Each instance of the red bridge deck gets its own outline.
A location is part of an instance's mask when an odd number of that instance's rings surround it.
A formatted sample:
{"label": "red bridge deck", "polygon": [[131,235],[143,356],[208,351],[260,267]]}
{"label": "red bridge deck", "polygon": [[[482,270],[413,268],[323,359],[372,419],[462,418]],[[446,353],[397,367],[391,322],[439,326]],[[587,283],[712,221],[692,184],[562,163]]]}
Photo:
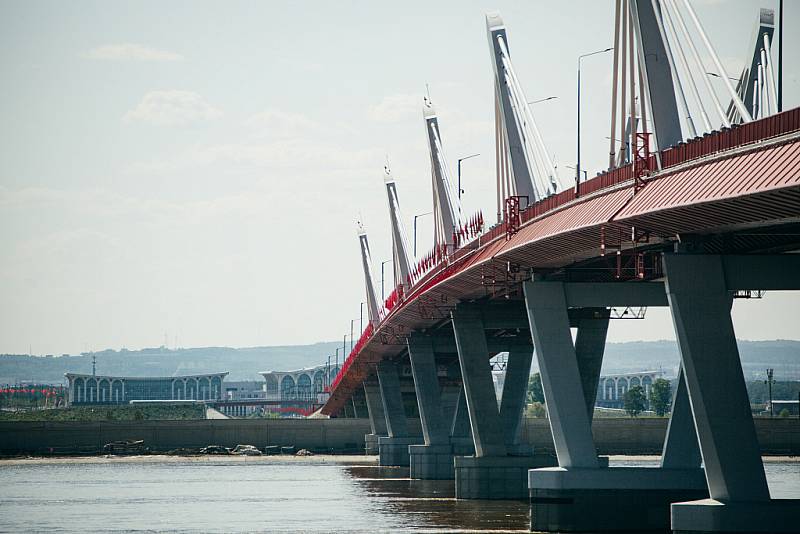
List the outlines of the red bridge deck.
{"label": "red bridge deck", "polygon": [[[630,241],[631,227],[646,234],[652,245],[680,234],[718,234],[739,230],[800,221],[800,107],[773,116],[704,136],[659,152],[662,169],[650,176],[635,194],[632,164],[606,172],[581,184],[579,197],[570,189],[531,205],[521,213],[522,227],[509,239],[505,223],[499,223],[475,240],[452,253],[412,286],[375,329],[368,327],[347,359],[332,386],[331,396],[321,412],[328,415],[336,414],[369,373],[370,364],[400,353],[410,331],[431,326],[446,318],[449,310],[460,300],[480,298],[491,294],[489,288],[505,276],[507,262],[527,268],[556,269],[601,256],[603,244],[624,248],[622,234]],[[656,157],[653,153],[650,166],[656,168]]]}

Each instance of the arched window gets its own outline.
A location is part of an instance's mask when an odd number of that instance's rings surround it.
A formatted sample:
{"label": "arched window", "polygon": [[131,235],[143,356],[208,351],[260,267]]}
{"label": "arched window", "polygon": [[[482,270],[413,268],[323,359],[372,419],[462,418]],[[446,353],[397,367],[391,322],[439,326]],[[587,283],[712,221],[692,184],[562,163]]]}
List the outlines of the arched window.
{"label": "arched window", "polygon": [[314,373],[313,382],[313,389],[314,393],[319,393],[323,392],[325,384],[325,376],[323,370],[319,370]]}
{"label": "arched window", "polygon": [[83,378],[78,377],[74,380],[73,387],[74,392],[73,395],[74,402],[78,403],[81,402],[85,402],[84,390],[85,382]]}
{"label": "arched window", "polygon": [[97,401],[97,381],[93,378],[91,378],[86,381],[86,398],[85,402],[93,403]]}
{"label": "arched window", "polygon": [[111,384],[111,402],[116,403],[124,403],[124,398],[122,388],[122,380],[113,380]]}
{"label": "arched window", "polygon": [[216,400],[222,397],[221,393],[222,389],[221,385],[222,381],[221,377],[216,376],[211,379],[211,389],[212,399]]}
{"label": "arched window", "polygon": [[281,381],[281,399],[287,399],[292,398],[295,394],[295,380],[289,375],[285,375]]}
{"label": "arched window", "polygon": [[304,373],[298,376],[297,385],[298,397],[305,399],[310,397],[312,392],[312,382],[311,378],[308,374]]}

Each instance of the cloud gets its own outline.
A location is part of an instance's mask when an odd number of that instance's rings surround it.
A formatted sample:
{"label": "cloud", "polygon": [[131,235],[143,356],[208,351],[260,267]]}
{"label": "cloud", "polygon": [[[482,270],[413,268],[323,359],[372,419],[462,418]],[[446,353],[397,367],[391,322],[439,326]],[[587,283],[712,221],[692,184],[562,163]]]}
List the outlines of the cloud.
{"label": "cloud", "polygon": [[205,122],[220,118],[223,114],[219,109],[215,108],[208,103],[198,94],[190,91],[168,90],[166,91],[153,91],[146,94],[136,108],[127,112],[123,118],[124,122],[144,122],[159,125],[183,125],[200,122]]}
{"label": "cloud", "polygon": [[267,110],[252,116],[245,121],[245,125],[252,128],[269,135],[271,137],[288,138],[297,136],[301,134],[315,133],[319,133],[323,131],[322,126],[317,122],[301,114],[290,113],[278,110]]}
{"label": "cloud", "polygon": [[90,50],[85,55],[86,58],[97,60],[122,60],[145,61],[180,61],[184,59],[182,55],[172,52],[157,49],[134,43],[123,43],[121,44],[109,44],[96,47]]}
{"label": "cloud", "polygon": [[384,97],[379,104],[370,106],[368,113],[369,119],[379,122],[397,122],[416,115],[421,116],[421,111],[423,103],[423,99],[419,95],[405,94],[397,94]]}

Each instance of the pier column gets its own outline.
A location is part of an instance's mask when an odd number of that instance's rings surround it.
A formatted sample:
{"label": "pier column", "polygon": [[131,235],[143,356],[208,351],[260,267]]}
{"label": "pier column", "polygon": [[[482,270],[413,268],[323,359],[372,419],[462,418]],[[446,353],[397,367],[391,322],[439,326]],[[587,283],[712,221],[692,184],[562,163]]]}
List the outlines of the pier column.
{"label": "pier column", "polygon": [[408,425],[402,398],[397,364],[389,361],[382,361],[377,364],[376,368],[386,422],[388,437],[378,437],[379,463],[383,466],[409,466],[408,446],[420,442],[420,438],[413,438],[409,436]]}
{"label": "pier column", "polygon": [[[597,457],[591,430],[591,425],[611,306],[631,306],[666,305],[663,283],[620,284],[577,284],[535,280],[524,284],[526,302],[553,436],[560,467],[530,470],[529,477],[532,530],[554,532],[633,530],[637,531],[666,530],[670,524],[670,505],[673,501],[703,497],[705,490],[703,472],[694,464],[691,469],[679,468],[676,461],[668,468],[608,467],[606,459]],[[674,426],[674,435],[679,436],[683,421],[679,419]],[[578,327],[574,345],[570,329],[571,322]],[[673,452],[681,450],[678,442]]]}
{"label": "pier column", "polygon": [[503,428],[499,416],[495,391],[489,363],[489,354],[482,316],[478,307],[474,305],[459,305],[452,313],[452,319],[468,410],[475,448],[475,457],[496,456],[503,456],[507,454],[503,436]]}
{"label": "pier column", "polygon": [[454,475],[452,448],[450,444],[449,429],[443,414],[441,394],[435,356],[431,337],[423,334],[412,333],[407,342],[424,440],[424,444],[409,446],[410,470],[410,477],[421,479],[452,479]]}
{"label": "pier column", "polygon": [[575,342],[575,351],[589,422],[593,421],[593,415],[605,347],[610,315],[610,308],[586,308],[581,310],[581,316],[577,321],[577,332]]}
{"label": "pier column", "polygon": [[[762,280],[774,274],[776,280],[785,275],[776,264],[748,273],[746,265],[740,261],[738,269],[726,269],[725,257],[712,255],[666,254],[663,259],[669,302],[679,346],[689,399],[704,464],[710,499],[672,504],[672,528],[676,531],[792,532],[800,520],[800,500],[771,500],[761,457],[730,313],[732,281],[752,278]],[[797,270],[793,276],[797,284]]]}
{"label": "pier column", "polygon": [[563,282],[532,281],[524,284],[525,299],[538,362],[544,395],[559,466],[567,468],[572,467],[597,468],[598,462],[580,372],[571,335]]}
{"label": "pier column", "polygon": [[[506,446],[505,425],[498,408],[489,362],[490,354],[487,343],[483,313],[480,304],[464,303],[451,312],[452,319],[465,393],[465,398],[475,452],[475,456],[456,456],[454,460],[457,498],[474,499],[524,499],[527,494],[527,473],[530,468],[551,465],[549,457],[544,459],[531,456],[510,457]],[[527,373],[524,377],[506,376],[511,384],[507,401],[509,419],[518,405],[518,384],[523,377],[527,383]],[[515,360],[512,372],[520,372],[526,367],[526,358],[523,351]],[[520,317],[511,317],[515,325]],[[524,310],[520,304],[519,310],[524,316]],[[527,367],[529,371],[530,362],[528,358]]]}
{"label": "pier column", "polygon": [[676,390],[673,396],[672,407],[662,452],[661,467],[673,469],[700,469],[702,460],[695,427],[691,412],[685,376],[681,365],[676,383]]}
{"label": "pier column", "polygon": [[378,454],[378,438],[381,436],[388,436],[386,421],[380,390],[377,377],[373,375],[364,382],[364,391],[370,423],[371,433],[365,436],[366,454]]}
{"label": "pier column", "polygon": [[533,453],[530,446],[522,447],[520,441],[520,431],[523,412],[526,402],[527,391],[533,354],[533,347],[530,343],[515,347],[509,352],[501,400],[500,413],[503,422],[505,447],[512,456],[527,452],[528,456]]}

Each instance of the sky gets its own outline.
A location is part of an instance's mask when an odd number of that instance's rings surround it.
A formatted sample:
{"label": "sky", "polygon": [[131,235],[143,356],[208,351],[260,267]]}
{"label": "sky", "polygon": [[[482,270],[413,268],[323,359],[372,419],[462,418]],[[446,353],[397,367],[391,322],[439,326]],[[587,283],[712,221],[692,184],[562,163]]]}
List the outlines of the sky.
{"label": "sky", "polygon": [[[558,97],[533,106],[536,121],[564,179],[575,160],[576,56],[613,45],[613,0],[564,2],[454,1],[445,2],[149,1],[4,1],[0,2],[0,162],[0,353],[58,354],[114,348],[278,345],[341,339],[359,319],[364,290],[355,222],[361,216],[370,237],[376,280],[380,280],[380,262],[392,256],[382,172],[387,156],[396,181],[409,237],[414,216],[431,210],[429,159],[422,117],[422,99],[427,90],[437,106],[444,149],[453,170],[459,157],[481,153],[463,164],[464,211],[494,214],[493,76],[485,29],[485,12],[500,10],[516,70],[529,100]],[[759,6],[776,7],[777,1],[693,0],[696,11],[730,74],[738,74],[747,57]],[[590,176],[604,167],[608,146],[612,54],[599,54],[583,61],[582,162]],[[733,312],[738,337],[748,339],[798,339],[796,295],[771,293],[759,301],[737,302]],[[615,321],[609,341],[673,339],[668,310],[649,310],[645,321]],[[784,57],[784,109],[800,104],[800,35],[787,32]],[[432,239],[431,216],[419,217],[419,250],[428,250]],[[786,25],[794,28],[800,20],[800,6],[787,1]]]}

